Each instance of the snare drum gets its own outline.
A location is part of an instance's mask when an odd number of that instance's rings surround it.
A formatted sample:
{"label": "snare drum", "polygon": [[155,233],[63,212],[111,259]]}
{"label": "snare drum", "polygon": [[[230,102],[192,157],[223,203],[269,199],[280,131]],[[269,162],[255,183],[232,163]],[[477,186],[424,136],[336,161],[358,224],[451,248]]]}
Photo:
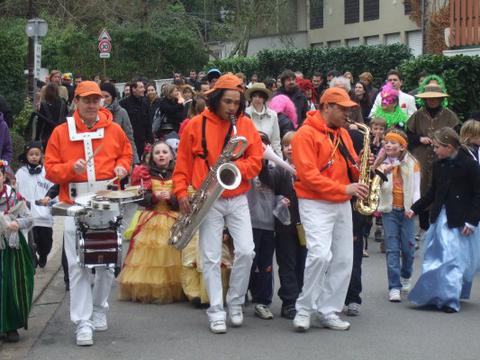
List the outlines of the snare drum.
{"label": "snare drum", "polygon": [[91,268],[100,267],[109,267],[113,268],[117,267],[121,267],[122,261],[122,240],[119,232],[110,228],[104,229],[88,229],[83,232],[78,230],[77,235],[78,242],[77,247],[78,261],[81,267]]}

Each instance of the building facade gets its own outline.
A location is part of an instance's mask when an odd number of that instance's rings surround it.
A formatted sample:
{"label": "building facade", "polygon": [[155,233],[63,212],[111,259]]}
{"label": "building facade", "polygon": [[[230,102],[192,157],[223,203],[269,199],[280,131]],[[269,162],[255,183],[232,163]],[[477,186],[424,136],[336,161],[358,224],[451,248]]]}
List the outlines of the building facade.
{"label": "building facade", "polygon": [[328,47],[389,44],[398,43],[404,43],[410,46],[414,55],[422,54],[423,44],[422,29],[414,22],[409,17],[411,9],[409,1],[401,0],[306,0],[307,14],[308,41],[311,46],[324,46]]}

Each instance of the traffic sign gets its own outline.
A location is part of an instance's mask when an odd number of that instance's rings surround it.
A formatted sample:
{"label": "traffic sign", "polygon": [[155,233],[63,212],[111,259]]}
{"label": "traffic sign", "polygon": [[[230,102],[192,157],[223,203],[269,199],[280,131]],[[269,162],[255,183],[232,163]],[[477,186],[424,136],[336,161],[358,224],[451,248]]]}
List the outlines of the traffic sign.
{"label": "traffic sign", "polygon": [[98,48],[101,54],[102,53],[110,53],[112,49],[112,46],[109,40],[100,40],[99,43]]}
{"label": "traffic sign", "polygon": [[105,59],[109,59],[111,54],[109,53],[100,53],[99,56],[100,54],[100,58]]}
{"label": "traffic sign", "polygon": [[104,27],[101,32],[98,38],[99,41],[104,40],[112,41],[111,40],[111,38],[107,30]]}

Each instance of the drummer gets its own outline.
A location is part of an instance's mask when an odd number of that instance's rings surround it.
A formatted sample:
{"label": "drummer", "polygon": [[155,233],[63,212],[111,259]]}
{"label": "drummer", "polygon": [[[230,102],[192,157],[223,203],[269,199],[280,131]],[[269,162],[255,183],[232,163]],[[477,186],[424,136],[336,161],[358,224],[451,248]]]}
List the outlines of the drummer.
{"label": "drummer", "polygon": [[[101,190],[105,190],[110,180],[116,177],[120,179],[126,177],[131,166],[132,150],[127,137],[119,125],[114,122],[110,112],[101,107],[102,94],[97,84],[92,81],[84,81],[78,85],[74,93],[75,113],[67,121],[54,129],[47,145],[45,156],[46,179],[60,185],[59,201],[71,204],[75,203],[75,198]],[[68,262],[70,285],[70,318],[76,325],[76,343],[80,346],[93,345],[93,331],[104,331],[108,329],[106,314],[108,309],[108,298],[114,276],[113,270],[97,267],[93,289],[90,282],[91,270],[82,267],[77,263],[75,222],[73,217],[65,217],[65,228],[64,232],[65,250]]]}

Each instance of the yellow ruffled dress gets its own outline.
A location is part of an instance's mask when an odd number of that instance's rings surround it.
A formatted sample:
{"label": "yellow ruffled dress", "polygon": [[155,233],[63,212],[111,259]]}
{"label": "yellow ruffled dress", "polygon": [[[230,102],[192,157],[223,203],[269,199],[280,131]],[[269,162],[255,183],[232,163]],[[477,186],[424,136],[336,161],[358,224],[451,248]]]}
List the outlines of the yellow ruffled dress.
{"label": "yellow ruffled dress", "polygon": [[[182,262],[181,253],[168,243],[171,228],[178,216],[178,212],[172,210],[166,201],[160,200],[153,209],[145,209],[141,213],[131,239],[133,243],[125,261],[124,266],[118,278],[120,287],[119,292],[119,299],[145,303],[168,303],[185,300],[182,288]],[[152,191],[171,191],[173,186],[172,181],[152,178]]]}

